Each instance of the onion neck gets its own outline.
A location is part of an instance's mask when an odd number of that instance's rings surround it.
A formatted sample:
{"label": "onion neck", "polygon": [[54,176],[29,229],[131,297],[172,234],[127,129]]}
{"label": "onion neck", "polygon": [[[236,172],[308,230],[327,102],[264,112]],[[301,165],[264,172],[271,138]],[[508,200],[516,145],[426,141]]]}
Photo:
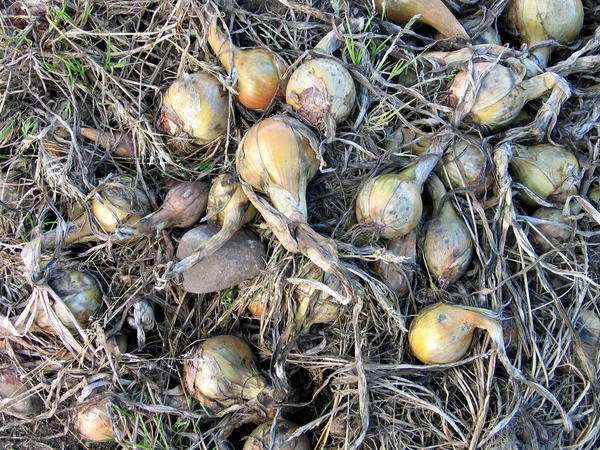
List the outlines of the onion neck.
{"label": "onion neck", "polygon": [[543,71],[548,65],[553,48],[549,45],[541,47],[537,48],[531,51],[531,53],[538,65]]}
{"label": "onion neck", "polygon": [[412,182],[420,189],[422,189],[423,184],[439,161],[439,155],[431,154],[426,153],[417,163],[403,170],[400,175],[408,181]]}
{"label": "onion neck", "polygon": [[549,91],[552,90],[557,83],[556,75],[550,72],[545,72],[545,73],[538,75],[521,82],[519,86],[522,90],[527,102],[537,99]]}
{"label": "onion neck", "polygon": [[[69,245],[76,242],[83,241],[87,238],[95,236],[86,215],[84,214],[72,222],[67,222],[68,230],[64,237],[64,245]],[[57,241],[57,230],[53,230],[42,234],[41,236],[42,242],[42,248],[55,248]]]}
{"label": "onion neck", "polygon": [[219,59],[221,63],[228,72],[232,71],[230,62],[232,59],[232,55],[238,48],[225,35],[221,29],[217,26],[217,17],[213,16],[210,20],[208,28],[207,39],[210,46]]}

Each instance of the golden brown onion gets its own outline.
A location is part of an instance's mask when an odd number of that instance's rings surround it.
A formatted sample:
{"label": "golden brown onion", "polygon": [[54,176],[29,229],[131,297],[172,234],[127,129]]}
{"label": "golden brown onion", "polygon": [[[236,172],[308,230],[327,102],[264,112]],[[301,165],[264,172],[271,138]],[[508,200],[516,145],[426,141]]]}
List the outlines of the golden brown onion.
{"label": "golden brown onion", "polygon": [[246,440],[242,450],[313,450],[308,437],[304,434],[298,437],[291,439],[290,438],[299,427],[297,424],[279,418],[275,426],[274,441],[271,438],[271,431],[273,426],[272,422],[263,423],[253,430]]}
{"label": "golden brown onion", "polygon": [[96,143],[105,149],[112,151],[115,156],[129,158],[133,158],[137,155],[137,151],[134,140],[132,135],[128,133],[103,131],[92,128],[81,128],[80,133],[82,136]]}
{"label": "golden brown onion", "polygon": [[218,138],[226,133],[229,113],[228,94],[216,77],[204,72],[197,72],[190,74],[186,73],[169,87],[163,96],[161,109],[157,123],[158,131],[177,137],[189,137],[199,144],[206,144]]}
{"label": "golden brown onion", "polygon": [[113,441],[114,437],[112,425],[111,412],[111,403],[109,397],[101,397],[84,404],[77,408],[74,419],[74,428],[82,439],[86,441],[96,442]]}

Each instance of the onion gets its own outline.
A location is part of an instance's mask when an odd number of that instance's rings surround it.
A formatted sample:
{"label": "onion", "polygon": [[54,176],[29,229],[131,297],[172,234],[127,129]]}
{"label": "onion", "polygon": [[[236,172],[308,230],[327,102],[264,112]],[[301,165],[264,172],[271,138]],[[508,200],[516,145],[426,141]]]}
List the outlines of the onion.
{"label": "onion", "polygon": [[112,426],[111,411],[111,403],[109,397],[101,397],[84,404],[77,408],[74,419],[74,425],[75,429],[79,434],[83,440],[95,442],[114,441],[114,435]]}
{"label": "onion", "polygon": [[[295,318],[298,331],[302,334],[308,333],[313,324],[332,324],[339,318],[340,312],[340,306],[332,302],[331,296],[312,285],[301,284],[294,290],[294,295],[297,302],[297,306]],[[324,272],[318,266],[313,266],[303,278],[324,283],[330,288],[335,291],[340,290],[340,281]]]}
{"label": "onion", "polygon": [[[43,405],[42,401],[38,394],[34,392],[29,392],[32,386],[28,383],[23,383],[18,376],[17,371],[13,368],[0,368],[0,398],[6,406],[2,408],[2,411],[19,416],[31,416],[39,412]],[[15,401],[8,401],[10,399]]]}
{"label": "onion", "polygon": [[409,345],[415,357],[425,364],[449,364],[460,360],[466,353],[471,343],[474,330],[478,328],[487,330],[493,342],[502,349],[504,348],[502,327],[496,319],[497,315],[491,311],[484,309],[464,306],[436,303],[420,311],[416,318],[411,324],[408,335]]}
{"label": "onion", "polygon": [[242,450],[313,450],[308,437],[304,434],[292,439],[290,439],[295,432],[299,429],[298,425],[290,421],[279,419],[275,425],[274,438],[272,442],[272,434],[273,422],[267,422],[262,424],[255,428],[245,442]]}
{"label": "onion", "polygon": [[499,64],[483,62],[473,64],[473,79],[475,84],[481,83],[474,99],[473,87],[470,75],[464,71],[459,72],[447,87],[450,93],[449,103],[455,110],[454,124],[459,125],[465,115],[470,122],[485,126],[491,129],[499,128],[509,124],[516,119],[526,103],[539,97],[559,85],[560,76],[549,72],[524,80],[525,72],[524,68],[518,73]]}
{"label": "onion", "polygon": [[154,310],[151,304],[146,300],[143,299],[136,302],[133,306],[133,310],[127,320],[128,325],[137,331],[138,348],[141,350],[145,343],[145,332],[152,330],[155,326],[155,319]]}
{"label": "onion", "polygon": [[532,243],[540,250],[544,252],[550,251],[554,246],[563,244],[573,238],[574,234],[574,221],[564,216],[561,209],[556,208],[540,207],[531,216],[544,222],[534,224],[537,231],[532,237]]}
{"label": "onion", "polygon": [[584,310],[580,312],[576,325],[580,339],[582,340],[584,350],[588,358],[594,363],[596,362],[597,355],[600,348],[600,319],[594,311],[588,310]]}
{"label": "onion", "polygon": [[[392,262],[388,262],[377,260],[371,265],[372,269],[391,290],[401,297],[406,295],[409,291],[414,277],[413,271],[406,271],[403,265]],[[387,243],[387,251],[396,256],[408,258],[412,264],[416,263],[417,255],[417,232],[414,230],[407,234],[398,238],[391,240]]]}
{"label": "onion", "polygon": [[[315,176],[319,168],[319,141],[316,135],[306,126],[296,119],[284,116],[276,116],[261,121],[248,130],[238,148],[236,158],[237,168],[244,191],[252,203],[261,214],[271,229],[285,248],[292,253],[302,253],[325,271],[334,275],[341,280],[346,292],[346,301],[350,300],[352,288],[349,283],[349,273],[339,260],[335,243],[323,237],[310,228],[307,222],[306,190],[309,180]],[[272,205],[266,200],[258,196],[256,192],[267,194]]]}
{"label": "onion", "polygon": [[[69,270],[60,272],[54,275],[49,279],[48,284],[60,298],[76,320],[80,327],[86,328],[89,320],[99,309],[102,305],[102,292],[96,278],[89,274],[78,270]],[[56,332],[49,322],[46,313],[40,308],[36,314],[35,321],[36,325],[45,332],[51,334],[56,334]],[[62,305],[54,304],[54,311],[66,328],[72,331],[77,329],[67,312],[64,309]]]}
{"label": "onion", "polygon": [[117,132],[116,133],[98,130],[94,128],[81,128],[80,133],[82,136],[96,143],[100,146],[108,150],[112,151],[115,156],[129,158],[134,158],[137,154],[137,150],[132,135],[128,133]]}
{"label": "onion", "polygon": [[251,110],[263,110],[268,107],[275,96],[281,97],[282,75],[287,71],[287,66],[281,58],[270,50],[259,48],[250,48],[242,49],[237,47],[227,38],[217,25],[217,19],[214,15],[209,22],[207,38],[209,44],[227,71],[231,73],[235,70],[237,74],[237,98],[242,105]]}
{"label": "onion", "polygon": [[173,266],[170,273],[166,274],[166,278],[170,278],[176,274],[180,274],[199,263],[222,247],[233,235],[254,218],[257,212],[244,192],[242,188],[237,174],[222,174],[215,178],[211,187],[208,197],[207,220],[222,227],[220,231],[212,237],[201,244],[192,254]]}
{"label": "onion", "polygon": [[228,95],[217,78],[207,73],[201,72],[196,72],[191,74],[185,74],[168,88],[163,97],[161,111],[158,118],[157,127],[159,131],[177,137],[189,137],[199,144],[206,144],[224,135],[227,131],[229,108]]}
{"label": "onion", "polygon": [[286,87],[286,102],[290,105],[304,118],[314,126],[325,131],[333,137],[336,123],[339,123],[347,118],[353,107],[356,95],[356,89],[351,75],[339,62],[328,58],[317,58],[306,62],[293,72]]}
{"label": "onion", "polygon": [[[513,145],[514,154],[509,167],[513,179],[522,184],[538,196],[549,201],[564,202],[570,196],[578,193],[580,183],[582,175],[580,165],[575,155],[564,147],[560,147],[550,144],[541,144],[532,146]],[[526,192],[522,192],[519,198],[530,206],[538,203]]]}
{"label": "onion", "polygon": [[237,337],[229,335],[223,335],[207,339],[195,347],[191,353],[184,361],[183,372],[184,384],[187,391],[193,398],[197,400],[212,414],[218,414],[225,410],[235,406],[243,407],[242,403],[251,404],[267,393],[269,389],[266,380],[258,370],[254,360],[254,355],[251,349],[245,341]]}
{"label": "onion", "polygon": [[371,178],[363,185],[358,193],[356,203],[356,214],[358,223],[370,226],[385,239],[396,239],[409,233],[415,228],[421,219],[423,205],[421,197],[423,184],[437,163],[440,157],[427,155],[422,160],[397,174],[387,174]]}
{"label": "onion", "polygon": [[441,202],[447,192],[440,180],[434,174],[429,178],[427,186],[434,203],[434,217],[427,227],[423,247],[423,254],[429,271],[438,281],[443,289],[447,287],[461,277],[471,263],[473,252],[473,244],[468,227],[457,213],[451,203],[447,200],[442,206]]}
{"label": "onion", "polygon": [[600,207],[600,185],[596,184],[596,185],[591,187],[588,193],[588,196],[591,201],[595,203],[596,207]]}
{"label": "onion", "polygon": [[111,238],[114,241],[126,240],[135,237],[157,233],[166,228],[186,228],[198,223],[200,219],[206,211],[209,193],[209,188],[208,184],[201,182],[187,182],[178,184],[169,190],[161,207],[156,211],[131,225],[117,228]]}
{"label": "onion", "polygon": [[[584,14],[581,0],[511,0],[507,9],[507,18],[509,23],[514,25],[521,41],[527,44],[530,48],[546,40],[554,40],[561,44],[569,44],[578,36],[583,24]],[[546,68],[552,51],[552,45],[545,45],[530,51],[542,69]]]}
{"label": "onion", "polygon": [[466,39],[471,39],[462,26],[441,0],[375,0],[376,10],[384,12],[384,16],[391,21],[402,25],[407,24],[416,14],[421,16],[416,20],[425,23],[431,26],[447,37],[460,37]]}

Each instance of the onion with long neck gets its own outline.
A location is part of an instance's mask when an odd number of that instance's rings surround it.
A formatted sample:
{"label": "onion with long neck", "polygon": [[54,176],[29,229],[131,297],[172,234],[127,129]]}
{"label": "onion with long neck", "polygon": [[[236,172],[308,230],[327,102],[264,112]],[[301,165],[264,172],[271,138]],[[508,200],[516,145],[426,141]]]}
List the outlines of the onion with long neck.
{"label": "onion with long neck", "polygon": [[199,182],[180,183],[171,189],[170,189],[165,198],[164,202],[158,210],[133,224],[115,229],[111,239],[114,243],[120,241],[157,233],[167,228],[187,228],[197,223],[206,211],[209,194],[209,187],[207,183]]}
{"label": "onion with long neck", "polygon": [[115,156],[129,158],[134,158],[137,154],[137,149],[132,135],[128,133],[104,131],[93,128],[84,128],[79,131],[82,136],[96,143],[101,147],[112,152]]}
{"label": "onion with long neck", "polygon": [[[345,302],[349,302],[352,294],[348,271],[339,260],[335,243],[315,232],[307,223],[306,191],[309,180],[315,176],[319,168],[319,141],[316,135],[306,126],[296,119],[284,116],[275,116],[255,124],[246,134],[239,145],[236,158],[237,168],[244,191],[284,247],[292,253],[300,253],[305,255],[326,272],[334,275],[341,280],[346,292]],[[258,196],[256,192],[266,195],[270,201]]]}
{"label": "onion with long neck", "polygon": [[[584,16],[582,0],[511,0],[507,9],[507,20],[515,27],[521,42],[526,43],[530,48],[544,41],[553,40],[561,44],[569,44],[576,38],[582,28]],[[542,69],[547,67],[553,47],[549,44],[533,49],[532,54]]]}
{"label": "onion with long neck", "polygon": [[[91,205],[93,225],[91,223],[87,214],[81,215],[72,222],[67,222],[67,231],[63,241],[65,245],[81,242],[93,241],[97,239],[94,230],[106,233],[110,233],[119,227],[136,223],[150,212],[150,202],[145,192],[137,187],[137,183],[133,177],[123,175],[114,177],[100,186],[92,199]],[[58,240],[57,231],[53,230],[42,234],[42,248],[53,248]]]}
{"label": "onion with long neck", "polygon": [[460,37],[468,40],[470,38],[463,27],[441,0],[375,0],[375,6],[378,11],[383,11],[387,19],[393,22],[405,25],[416,15],[420,15],[417,21],[427,24],[431,26],[447,37]]}
{"label": "onion with long neck", "polygon": [[442,201],[446,195],[446,190],[437,176],[431,175],[428,181],[427,186],[434,203],[434,218],[429,224],[426,231],[423,249],[424,257],[430,272],[438,281],[441,287],[445,288],[461,277],[471,263],[473,252],[473,243],[468,229],[463,220],[457,213],[449,200],[442,204]]}
{"label": "onion with long neck", "polygon": [[224,174],[218,176],[213,182],[208,196],[207,221],[221,226],[221,230],[215,235],[206,241],[190,255],[173,266],[170,273],[165,276],[170,279],[176,274],[180,274],[199,263],[222,247],[233,235],[254,218],[257,212],[244,192],[242,188],[237,174]]}
{"label": "onion with long neck", "polygon": [[259,48],[237,48],[217,25],[217,16],[212,16],[209,20],[207,38],[209,44],[226,70],[231,73],[234,69],[237,73],[237,98],[242,105],[251,110],[265,110],[274,98],[282,96],[282,78],[288,67],[281,58],[270,50]]}

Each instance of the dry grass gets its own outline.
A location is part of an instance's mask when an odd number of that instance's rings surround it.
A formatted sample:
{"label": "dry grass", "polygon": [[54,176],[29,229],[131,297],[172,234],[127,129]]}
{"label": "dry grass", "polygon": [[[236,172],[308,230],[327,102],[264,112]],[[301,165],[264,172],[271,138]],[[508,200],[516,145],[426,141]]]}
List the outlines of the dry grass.
{"label": "dry grass", "polygon": [[[290,394],[282,414],[308,429],[314,448],[459,449],[595,449],[599,440],[598,362],[583,358],[583,348],[574,325],[582,310],[600,311],[600,224],[585,196],[600,158],[600,92],[585,89],[598,83],[595,29],[600,23],[600,8],[588,0],[583,34],[573,46],[556,51],[557,61],[580,49],[569,66],[557,66],[571,92],[556,117],[537,100],[525,109],[538,118],[512,130],[454,129],[444,87],[460,67],[438,67],[420,56],[429,49],[450,50],[462,47],[452,40],[436,41],[426,28],[405,29],[384,22],[360,1],[312,1],[223,2],[220,8],[236,42],[243,46],[263,46],[277,51],[293,69],[331,28],[333,17],[365,17],[368,26],[362,31],[346,35],[335,55],[350,69],[358,89],[357,105],[326,149],[327,170],[312,181],[307,195],[310,223],[319,233],[337,240],[341,256],[362,287],[332,326],[316,326],[308,336],[294,333],[294,283],[312,264],[304,258],[288,254],[269,231],[251,224],[268,246],[267,268],[259,277],[223,292],[201,295],[186,294],[179,285],[161,279],[183,230],[176,230],[129,245],[81,244],[44,252],[29,243],[40,232],[63,226],[108,174],[136,174],[159,205],[167,180],[207,180],[234,167],[236,146],[246,130],[259,119],[290,109],[278,100],[263,114],[246,110],[232,101],[228,136],[205,147],[162,137],[154,127],[162,91],[181,74],[201,69],[214,73],[233,93],[235,86],[206,45],[204,23],[205,1],[91,1],[55,3],[48,14],[17,28],[4,5],[0,15],[0,164],[2,180],[0,212],[0,327],[3,339],[3,364],[16,366],[46,403],[43,412],[34,418],[6,418],[0,427],[7,448],[118,448],[117,444],[83,444],[67,429],[74,406],[93,393],[110,388],[114,393],[115,419],[127,425],[119,437],[122,448],[237,448],[252,427],[247,424],[229,436],[231,424],[242,423],[244,416],[209,417],[199,404],[187,397],[188,408],[168,406],[168,390],[181,383],[181,357],[196,340],[229,332],[251,341],[261,367],[274,384]],[[408,148],[386,149],[385,137],[398,127],[407,127],[430,136],[479,134],[493,164],[494,185],[483,195],[460,189],[449,195],[471,231],[477,250],[467,274],[445,291],[440,290],[420,259],[411,293],[401,299],[369,274],[368,261],[388,257],[382,242],[355,232],[354,202],[358,190],[367,178],[399,169],[414,159]],[[534,224],[527,218],[531,210],[512,200],[515,188],[507,167],[511,144],[543,137],[546,130],[555,142],[569,145],[587,165],[581,195],[569,202],[579,206],[575,239],[542,255],[529,242]],[[409,352],[405,329],[418,310],[438,300],[498,310],[519,336],[508,348],[508,358],[529,382],[512,379],[484,334],[478,334],[465,360],[444,366],[421,366]],[[86,268],[101,278],[105,307],[82,336],[62,338],[36,333],[15,319],[31,317],[31,308],[48,298],[46,275],[67,266]],[[132,332],[128,352],[116,359],[106,348],[106,339],[127,329],[126,318],[139,298],[146,298],[155,308],[158,326],[147,334],[145,346],[138,350]],[[131,133],[140,151],[135,160],[120,159],[77,135],[82,126]],[[485,3],[498,13],[507,1],[463,4],[462,16],[480,14]],[[258,297],[268,299],[262,319],[253,318],[245,307]],[[500,59],[521,60],[526,55],[513,49]],[[40,425],[49,420],[59,424],[49,432]],[[496,61],[496,56],[479,55],[478,60]],[[421,228],[433,211],[427,206]]]}

